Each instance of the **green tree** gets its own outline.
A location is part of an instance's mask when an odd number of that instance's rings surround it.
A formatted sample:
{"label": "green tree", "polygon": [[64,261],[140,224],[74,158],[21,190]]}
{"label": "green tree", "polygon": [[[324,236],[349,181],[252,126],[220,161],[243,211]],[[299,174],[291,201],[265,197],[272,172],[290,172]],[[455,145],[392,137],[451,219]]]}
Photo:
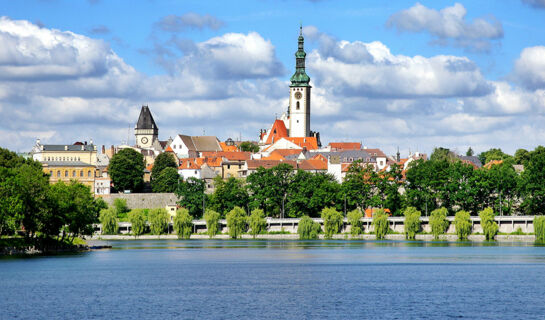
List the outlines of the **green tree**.
{"label": "green tree", "polygon": [[252,210],[251,214],[247,219],[250,230],[250,234],[255,238],[259,234],[266,230],[267,224],[264,214],[263,210],[261,209],[256,209]]}
{"label": "green tree", "polygon": [[362,228],[362,224],[361,220],[363,216],[361,210],[357,209],[355,209],[347,213],[347,219],[351,226],[351,234],[354,236],[363,233]]}
{"label": "green tree", "polygon": [[176,191],[181,178],[176,168],[166,167],[168,168],[163,169],[159,175],[152,181],[152,191],[156,193],[171,193]]}
{"label": "green tree", "polygon": [[113,206],[115,210],[118,219],[122,221],[127,218],[127,214],[130,210],[127,205],[127,200],[123,198],[115,198],[113,202]]}
{"label": "green tree", "polygon": [[166,152],[164,152],[160,154],[155,158],[151,172],[151,175],[152,189],[153,187],[154,180],[158,178],[165,168],[172,168],[177,169],[178,165],[175,158],[173,154]]}
{"label": "green tree", "polygon": [[421,212],[416,209],[417,208],[411,207],[407,207],[403,213],[405,217],[404,224],[404,230],[406,237],[406,239],[411,240],[415,240],[416,233],[420,231],[421,221],[420,223]]}
{"label": "green tree", "polygon": [[342,214],[333,208],[324,208],[321,212],[321,218],[323,219],[324,225],[325,239],[331,239],[334,234],[338,233],[343,223],[343,218]]}
{"label": "green tree", "polygon": [[530,158],[526,167],[521,176],[521,183],[520,190],[524,196],[524,200],[522,204],[523,213],[530,215],[541,215],[545,214],[545,147],[539,146],[530,154]]}
{"label": "green tree", "polygon": [[246,215],[245,210],[239,207],[235,207],[227,213],[226,217],[229,236],[234,239],[240,238],[242,234],[246,229]]}
{"label": "green tree", "polygon": [[298,170],[289,184],[285,204],[288,217],[299,217],[305,214],[314,217],[318,217],[322,209],[329,207],[333,207],[336,203],[336,199],[338,195],[340,186],[332,175],[323,173],[312,173],[302,170]]}
{"label": "green tree", "polygon": [[374,232],[376,236],[377,240],[381,240],[385,238],[385,236],[389,231],[389,226],[388,215],[381,209],[379,209],[374,212],[373,219]]}
{"label": "green tree", "polygon": [[207,208],[204,216],[204,220],[205,218],[207,228],[207,232],[210,238],[212,238],[218,233],[219,225],[219,220],[221,216],[219,213],[215,211]]}
{"label": "green tree", "polygon": [[467,240],[468,236],[471,234],[472,228],[472,223],[470,219],[470,215],[467,211],[461,210],[456,213],[455,216],[454,222],[456,230],[459,240]]}
{"label": "green tree", "polygon": [[114,187],[117,191],[131,190],[132,191],[139,191],[143,185],[143,175],[145,166],[144,159],[142,154],[130,148],[123,149],[113,156],[110,161],[108,170]]}
{"label": "green tree", "polygon": [[282,204],[286,205],[290,185],[293,179],[293,169],[292,165],[286,163],[282,163],[270,169],[258,168],[256,171],[249,175],[246,181],[248,185],[248,189],[251,199],[250,204],[252,208],[259,208],[263,209],[267,216],[282,212]]}
{"label": "green tree", "polygon": [[241,151],[255,153],[259,151],[259,146],[251,142],[247,141],[243,142],[242,142],[239,147]]}
{"label": "green tree", "polygon": [[99,220],[102,226],[102,234],[108,234],[106,235],[117,234],[118,232],[118,221],[116,213],[114,208],[107,208],[109,209],[104,209],[100,211],[100,215]]}
{"label": "green tree", "polygon": [[342,199],[346,201],[347,210],[352,210],[358,208],[365,209],[371,195],[371,189],[372,185],[368,182],[369,178],[368,174],[373,170],[367,166],[363,167],[361,159],[352,163],[349,168],[341,187],[340,193],[342,194]]}
{"label": "green tree", "polygon": [[131,210],[128,214],[128,218],[132,228],[132,233],[135,237],[144,234],[146,226],[146,216],[143,210],[139,209],[133,209],[135,210]]}
{"label": "green tree", "polygon": [[446,218],[448,214],[448,210],[445,208],[439,208],[432,211],[430,217],[429,221],[432,233],[434,235],[434,239],[437,240],[441,234],[444,234],[448,228],[450,224]]}
{"label": "green tree", "polygon": [[302,240],[310,240],[317,239],[319,234],[321,231],[321,227],[319,223],[314,221],[308,216],[303,216],[300,220],[298,224],[298,227],[297,232],[299,235],[299,239]]}
{"label": "green tree", "polygon": [[220,175],[214,178],[215,191],[210,198],[208,206],[218,212],[228,212],[237,206],[240,207],[244,207],[248,204],[249,198],[246,188],[245,188],[242,180],[231,177],[226,180],[222,179]]}
{"label": "green tree", "polygon": [[201,217],[203,212],[203,205],[207,202],[205,193],[204,193],[206,185],[204,181],[193,177],[191,177],[182,183],[180,183],[178,189],[176,190],[176,194],[179,200],[178,204],[182,207],[187,208],[190,214],[194,217]]}
{"label": "green tree", "polygon": [[545,216],[536,216],[533,221],[534,229],[536,240],[538,242],[545,242]]}
{"label": "green tree", "polygon": [[492,208],[489,207],[479,212],[479,216],[481,221],[481,226],[483,230],[483,232],[486,238],[486,240],[494,240],[494,238],[497,233],[499,228],[498,225],[494,220],[495,215]]}
{"label": "green tree", "polygon": [[456,158],[455,154],[448,149],[449,148],[437,147],[439,148],[434,148],[434,149],[430,157],[431,162],[432,161],[452,161]]}
{"label": "green tree", "polygon": [[474,154],[474,152],[472,148],[470,146],[466,152],[466,156],[473,156]]}
{"label": "green tree", "polygon": [[503,152],[501,149],[497,148],[492,148],[487,151],[485,151],[479,154],[479,159],[483,165],[493,160],[505,160],[511,158],[511,156]]}
{"label": "green tree", "polygon": [[163,208],[154,209],[150,210],[149,215],[150,230],[152,235],[159,235],[164,234],[168,226],[168,222],[169,218],[168,212]]}
{"label": "green tree", "polygon": [[517,149],[514,155],[514,163],[517,164],[522,165],[525,167],[527,166],[530,159],[530,154],[532,153],[524,149]]}
{"label": "green tree", "polygon": [[177,210],[176,215],[174,219],[174,228],[177,234],[179,239],[190,239],[193,229],[193,217],[190,215],[188,209],[182,208]]}

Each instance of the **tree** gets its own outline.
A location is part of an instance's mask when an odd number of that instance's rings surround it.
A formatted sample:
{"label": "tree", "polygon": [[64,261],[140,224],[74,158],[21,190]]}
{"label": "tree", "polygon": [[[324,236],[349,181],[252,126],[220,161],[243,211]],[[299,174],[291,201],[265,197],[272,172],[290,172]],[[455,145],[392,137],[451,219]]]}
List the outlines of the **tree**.
{"label": "tree", "polygon": [[533,223],[534,227],[536,241],[539,242],[545,242],[545,216],[536,216],[534,219]]}
{"label": "tree", "polygon": [[517,164],[522,165],[525,167],[527,166],[530,159],[530,152],[524,149],[517,149],[514,155],[514,163]]}
{"label": "tree", "polygon": [[113,156],[110,161],[108,170],[114,187],[117,191],[122,191],[126,190],[135,191],[139,191],[143,185],[143,173],[145,166],[144,159],[142,154],[130,148],[123,149]]}
{"label": "tree", "polygon": [[251,142],[247,141],[243,142],[242,142],[239,147],[241,151],[255,153],[259,151],[259,146]]}
{"label": "tree", "polygon": [[361,220],[363,216],[361,210],[357,209],[355,209],[347,213],[347,219],[351,226],[351,233],[353,236],[358,235],[362,233],[362,224]]}
{"label": "tree", "polygon": [[242,234],[246,229],[246,215],[245,210],[239,207],[235,207],[227,213],[226,217],[227,221],[227,225],[229,232],[229,236],[234,239],[240,238]]}
{"label": "tree", "polygon": [[286,163],[282,163],[270,169],[260,168],[248,176],[247,180],[250,197],[250,204],[252,208],[262,208],[267,215],[271,215],[282,212],[282,204],[286,204],[290,184],[291,184],[294,175],[292,165]]}
{"label": "tree", "polygon": [[293,177],[288,187],[285,205],[288,217],[299,217],[305,214],[314,217],[318,217],[322,209],[335,206],[340,186],[332,175],[323,173],[310,173],[299,169]]}
{"label": "tree", "polygon": [[181,178],[176,168],[168,167],[163,169],[153,181],[152,179],[152,191],[156,193],[160,193],[162,192],[167,193],[171,193],[176,191]]}
{"label": "tree", "polygon": [[114,208],[118,219],[122,221],[127,218],[127,214],[130,210],[127,205],[127,200],[123,198],[115,198],[113,204]]}
{"label": "tree", "polygon": [[342,197],[346,202],[348,210],[352,210],[357,208],[364,209],[366,208],[366,202],[369,200],[371,191],[371,185],[365,181],[369,178],[364,176],[369,170],[364,170],[361,160],[357,160],[352,163],[349,168],[344,181],[341,186],[341,191]]}
{"label": "tree", "polygon": [[439,208],[432,211],[430,217],[429,221],[432,233],[434,235],[434,239],[437,240],[442,233],[443,235],[448,228],[450,224],[446,218],[448,214],[448,210],[445,208]]}
{"label": "tree", "polygon": [[209,201],[209,207],[218,212],[225,213],[231,210],[235,207],[244,207],[248,204],[249,198],[247,191],[243,184],[242,180],[231,177],[226,180],[222,180],[221,176],[214,177],[215,190]]}
{"label": "tree", "polygon": [[470,146],[466,152],[466,156],[473,156],[474,154],[474,152],[472,148]]}
{"label": "tree", "polygon": [[169,216],[167,211],[163,208],[157,208],[159,209],[154,209],[150,210],[149,215],[150,230],[152,235],[159,235],[164,234],[168,226],[168,220]]}
{"label": "tree", "polygon": [[221,215],[217,212],[207,208],[205,213],[204,218],[206,222],[207,230],[207,234],[208,234],[210,238],[212,238],[218,233],[219,225],[219,220]]}
{"label": "tree", "polygon": [[494,220],[494,215],[495,217],[493,210],[489,207],[479,212],[479,216],[481,221],[481,226],[483,230],[486,240],[494,240],[494,238],[498,231],[498,225]]}
{"label": "tree", "polygon": [[145,230],[146,226],[146,216],[143,210],[139,209],[134,209],[136,210],[132,210],[128,213],[128,217],[131,224],[132,229],[132,233],[135,237],[143,234]]}
{"label": "tree", "polygon": [[334,234],[338,233],[343,223],[343,218],[342,214],[333,208],[324,208],[321,212],[321,218],[323,219],[324,225],[325,239],[331,239]]}
{"label": "tree", "polygon": [[456,213],[454,222],[456,230],[459,240],[467,240],[469,234],[471,234],[472,224],[470,219],[470,215],[467,211],[461,210]]}
{"label": "tree", "polygon": [[479,154],[479,159],[483,165],[493,160],[505,160],[511,158],[511,156],[507,154],[504,153],[501,149],[497,148],[492,148],[487,151],[485,151]]}
{"label": "tree", "polygon": [[117,234],[118,232],[118,221],[116,213],[114,208],[107,208],[109,209],[105,209],[101,210],[99,220],[102,226],[102,234],[108,234],[106,235]]}
{"label": "tree", "polygon": [[384,211],[383,209],[379,209],[374,212],[373,219],[374,232],[378,241],[384,239],[389,230],[389,225],[388,216]]}
{"label": "tree", "polygon": [[439,148],[434,148],[434,149],[430,157],[431,162],[432,161],[452,161],[456,158],[453,152],[451,152],[448,148],[438,147]]}
{"label": "tree", "polygon": [[203,206],[206,200],[205,189],[205,181],[191,177],[184,182],[180,183],[176,191],[176,196],[177,194],[179,200],[178,204],[182,207],[189,209],[189,214],[194,217],[198,217],[202,216],[203,212]]}
{"label": "tree", "polygon": [[545,214],[545,147],[539,146],[530,154],[530,158],[526,167],[521,176],[521,185],[520,189],[524,196],[524,200],[522,204],[522,208],[525,214],[534,215],[541,215]]}
{"label": "tree", "polygon": [[193,229],[193,217],[190,215],[188,209],[182,208],[177,210],[176,215],[174,218],[174,228],[177,234],[179,239],[190,239]]}
{"label": "tree", "polygon": [[302,240],[310,240],[317,239],[319,234],[321,231],[321,227],[319,223],[314,221],[308,216],[303,216],[299,221],[297,232],[299,235],[299,239]]}
{"label": "tree", "polygon": [[404,230],[406,237],[406,239],[410,240],[414,240],[417,232],[420,231],[420,224],[421,226],[420,220],[421,212],[416,209],[417,208],[411,207],[407,207],[403,213],[405,217],[404,224]]}
{"label": "tree", "polygon": [[255,239],[257,235],[261,233],[266,230],[267,224],[264,214],[263,210],[259,209],[254,209],[251,213],[247,220],[250,229],[250,233],[253,237]]}
{"label": "tree", "polygon": [[178,165],[175,158],[173,154],[167,152],[163,152],[156,157],[154,161],[151,173],[151,177],[152,189],[153,187],[154,180],[158,178],[165,168],[172,168],[177,169]]}

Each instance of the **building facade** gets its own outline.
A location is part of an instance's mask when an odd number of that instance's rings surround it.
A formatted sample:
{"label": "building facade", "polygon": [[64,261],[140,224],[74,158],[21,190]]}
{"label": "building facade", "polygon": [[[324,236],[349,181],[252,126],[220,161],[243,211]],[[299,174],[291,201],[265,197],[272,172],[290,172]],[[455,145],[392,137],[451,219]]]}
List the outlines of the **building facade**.
{"label": "building facade", "polygon": [[142,106],[139,118],[137,123],[135,127],[135,134],[136,146],[139,148],[147,149],[152,147],[157,140],[158,142],[158,128],[154,120],[150,110],[148,106]]}
{"label": "building facade", "polygon": [[310,106],[311,94],[310,77],[306,74],[305,65],[306,54],[304,50],[304,38],[302,34],[302,27],[300,27],[300,33],[298,39],[298,49],[295,54],[296,60],[296,70],[291,79],[289,102],[289,137],[311,137],[310,126]]}

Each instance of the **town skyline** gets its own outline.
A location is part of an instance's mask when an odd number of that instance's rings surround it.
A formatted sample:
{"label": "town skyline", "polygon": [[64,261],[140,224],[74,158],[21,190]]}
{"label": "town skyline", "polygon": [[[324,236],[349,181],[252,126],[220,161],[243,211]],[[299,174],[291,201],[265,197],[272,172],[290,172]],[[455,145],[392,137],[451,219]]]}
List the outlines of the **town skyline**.
{"label": "town skyline", "polygon": [[[190,2],[171,6],[165,3],[147,3],[129,11],[142,14],[145,8],[157,10],[141,21],[140,29],[125,30],[133,21],[116,22],[100,13],[120,5],[98,1],[83,1],[68,5],[64,1],[32,2],[34,10],[23,10],[18,3],[6,5],[0,15],[0,40],[12,44],[12,52],[3,51],[3,75],[0,79],[1,145],[13,150],[28,151],[38,137],[45,143],[62,144],[93,139],[97,144],[116,145],[134,135],[134,122],[142,105],[149,105],[165,139],[180,134],[217,136],[223,141],[228,138],[258,141],[260,129],[266,128],[288,108],[289,76],[293,74],[299,21],[302,21],[307,51],[307,70],[313,87],[312,129],[321,133],[323,143],[345,141],[363,142],[364,146],[381,148],[388,154],[394,154],[399,146],[404,155],[410,150],[430,153],[434,147],[447,147],[464,154],[469,146],[477,153],[497,146],[512,155],[519,148],[532,149],[544,142],[543,113],[545,106],[545,50],[538,33],[544,26],[544,4],[539,1],[511,1],[495,7],[489,0],[476,5],[467,2],[401,2],[386,8],[372,2],[363,7],[352,4],[343,10],[329,1],[295,1],[301,9],[296,13],[266,1],[244,8],[243,12],[254,12],[245,19],[233,16],[233,11]],[[55,16],[51,12],[62,5],[64,13],[85,8],[90,12],[79,24],[69,18]],[[292,22],[273,27],[280,16]],[[337,27],[332,27],[341,17],[348,21]],[[331,18],[323,19],[325,11],[331,11]],[[146,38],[148,47],[141,43]]]}

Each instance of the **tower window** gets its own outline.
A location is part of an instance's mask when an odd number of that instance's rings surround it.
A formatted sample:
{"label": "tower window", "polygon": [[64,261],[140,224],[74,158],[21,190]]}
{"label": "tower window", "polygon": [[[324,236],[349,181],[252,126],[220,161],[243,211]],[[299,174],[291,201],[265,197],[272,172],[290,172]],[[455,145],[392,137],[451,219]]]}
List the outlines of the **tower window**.
{"label": "tower window", "polygon": [[300,103],[298,100],[296,103],[296,109],[299,110],[300,108]]}

